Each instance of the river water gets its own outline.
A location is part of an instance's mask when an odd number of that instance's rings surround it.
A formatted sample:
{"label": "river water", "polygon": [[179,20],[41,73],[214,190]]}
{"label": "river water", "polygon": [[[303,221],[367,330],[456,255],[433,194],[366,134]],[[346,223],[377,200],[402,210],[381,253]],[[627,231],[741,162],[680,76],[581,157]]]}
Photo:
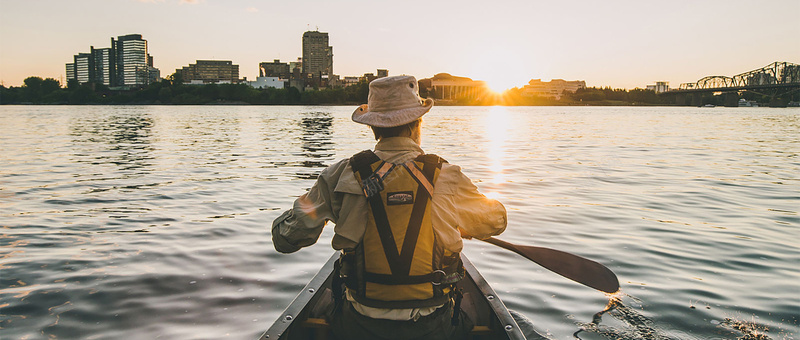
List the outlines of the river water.
{"label": "river water", "polygon": [[[254,339],[264,331],[331,254],[332,227],[327,228],[317,244],[290,255],[276,253],[271,243],[270,223],[312,184],[323,167],[374,145],[370,131],[349,120],[353,107],[175,106],[0,106],[0,332],[2,339]],[[607,265],[619,278],[623,289],[612,310],[599,314],[609,302],[609,296],[558,276],[513,253],[479,241],[465,241],[465,252],[510,308],[529,318],[537,331],[553,339],[744,339],[762,335],[767,339],[798,339],[800,328],[800,109],[758,108],[614,107],[434,107],[423,123],[423,148],[461,166],[482,191],[506,204],[510,224],[501,238],[518,244],[544,246],[578,254]]]}

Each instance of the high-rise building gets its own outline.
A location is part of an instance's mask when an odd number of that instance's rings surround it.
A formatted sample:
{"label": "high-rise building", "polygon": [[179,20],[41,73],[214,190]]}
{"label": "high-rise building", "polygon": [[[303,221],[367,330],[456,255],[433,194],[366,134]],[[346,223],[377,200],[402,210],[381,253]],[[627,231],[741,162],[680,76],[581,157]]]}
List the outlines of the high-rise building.
{"label": "high-rise building", "polygon": [[212,60],[197,60],[195,64],[191,64],[175,71],[181,75],[184,83],[198,83],[202,84],[211,83],[239,83],[239,65],[232,64],[232,61]]}
{"label": "high-rise building", "polygon": [[131,35],[120,36],[116,39],[111,38],[111,47],[96,49],[91,45],[89,53],[80,53],[74,56],[73,63],[67,63],[67,80],[77,79],[80,84],[91,82],[108,86],[128,88],[135,87],[142,87],[158,80],[160,74],[159,70],[153,67],[153,58],[147,52],[147,41],[139,34],[129,34]]}
{"label": "high-rise building", "polygon": [[114,61],[114,51],[110,48],[95,49],[94,46],[90,47],[93,60],[93,66],[94,72],[92,81],[98,84],[102,84],[106,86],[112,86],[112,80],[115,73],[116,64]]}
{"label": "high-rise building", "polygon": [[67,63],[66,66],[66,75],[67,81],[71,80],[72,79],[76,79],[75,70],[75,64],[73,63]]}
{"label": "high-rise building", "polygon": [[111,38],[112,49],[114,49],[116,61],[116,78],[114,82],[116,86],[133,87],[144,86],[148,84],[149,79],[148,56],[147,41],[143,39],[140,34],[128,34],[130,35],[120,36],[117,39]]}
{"label": "high-rise building", "polygon": [[329,44],[329,38],[328,33],[316,31],[308,31],[303,34],[302,43],[302,74],[316,78],[333,75],[333,48]]}
{"label": "high-rise building", "polygon": [[82,84],[91,81],[94,75],[93,64],[93,59],[91,53],[80,53],[74,56],[74,70],[75,78],[78,82]]}

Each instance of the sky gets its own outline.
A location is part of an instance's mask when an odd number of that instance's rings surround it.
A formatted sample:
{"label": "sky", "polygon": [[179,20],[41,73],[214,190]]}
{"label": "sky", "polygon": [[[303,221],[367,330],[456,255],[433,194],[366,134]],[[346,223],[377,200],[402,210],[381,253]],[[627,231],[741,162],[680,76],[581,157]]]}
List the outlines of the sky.
{"label": "sky", "polygon": [[75,54],[109,46],[111,37],[141,33],[163,77],[198,60],[231,60],[240,67],[240,77],[256,80],[259,61],[293,61],[302,55],[302,33],[310,29],[328,33],[334,54],[334,74],[353,77],[387,68],[390,75],[409,74],[421,79],[443,72],[485,81],[496,90],[524,86],[532,79],[584,80],[588,86],[632,89],[667,80],[672,88],[711,75],[731,76],[762,67],[776,61],[800,63],[800,0],[664,0],[660,1],[536,0],[449,1],[315,0],[0,0],[0,84],[19,87],[28,76],[65,79],[65,66]]}

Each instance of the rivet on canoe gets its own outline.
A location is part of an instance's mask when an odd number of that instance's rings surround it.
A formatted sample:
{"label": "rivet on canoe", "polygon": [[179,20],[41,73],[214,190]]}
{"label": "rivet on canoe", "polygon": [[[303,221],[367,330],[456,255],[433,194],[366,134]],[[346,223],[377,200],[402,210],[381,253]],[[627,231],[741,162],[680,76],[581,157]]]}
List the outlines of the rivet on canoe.
{"label": "rivet on canoe", "polygon": [[513,330],[513,326],[511,325],[506,325],[505,328],[506,331],[511,331]]}
{"label": "rivet on canoe", "polygon": [[291,321],[293,319],[292,315],[286,315],[285,318],[286,321]]}
{"label": "rivet on canoe", "polygon": [[315,291],[315,289],[314,288],[310,288],[308,291],[310,292],[308,293],[314,293]]}
{"label": "rivet on canoe", "polygon": [[494,296],[492,295],[488,295],[487,298],[489,300],[493,300],[494,298]]}

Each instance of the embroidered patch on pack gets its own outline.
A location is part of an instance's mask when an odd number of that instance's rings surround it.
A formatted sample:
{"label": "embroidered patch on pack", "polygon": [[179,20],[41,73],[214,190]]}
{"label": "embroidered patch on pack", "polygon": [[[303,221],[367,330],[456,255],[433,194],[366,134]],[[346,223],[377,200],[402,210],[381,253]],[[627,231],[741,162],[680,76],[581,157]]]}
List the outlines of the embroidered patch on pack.
{"label": "embroidered patch on pack", "polygon": [[387,193],[387,205],[394,205],[413,204],[414,202],[413,191],[404,191],[402,192],[393,192]]}

